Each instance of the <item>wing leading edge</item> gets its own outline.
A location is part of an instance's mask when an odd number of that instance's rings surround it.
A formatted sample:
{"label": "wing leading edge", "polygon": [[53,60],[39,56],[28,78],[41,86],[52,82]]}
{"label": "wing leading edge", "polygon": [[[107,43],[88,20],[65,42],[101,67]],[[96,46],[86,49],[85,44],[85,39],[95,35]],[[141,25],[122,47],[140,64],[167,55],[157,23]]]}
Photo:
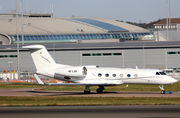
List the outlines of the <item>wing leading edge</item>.
{"label": "wing leading edge", "polygon": [[38,82],[39,84],[50,85],[83,85],[96,86],[103,86],[101,85],[105,86],[103,85],[108,86],[119,85],[121,84],[117,84],[111,83],[113,84],[107,83],[45,83],[36,75],[38,74],[34,74],[34,76]]}

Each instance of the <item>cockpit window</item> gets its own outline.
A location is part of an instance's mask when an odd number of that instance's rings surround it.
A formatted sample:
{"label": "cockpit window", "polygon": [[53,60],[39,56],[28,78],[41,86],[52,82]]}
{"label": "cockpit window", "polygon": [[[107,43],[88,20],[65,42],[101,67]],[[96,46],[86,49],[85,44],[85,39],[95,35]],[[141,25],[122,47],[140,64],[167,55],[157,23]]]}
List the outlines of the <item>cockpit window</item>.
{"label": "cockpit window", "polygon": [[158,72],[162,75],[166,75],[166,73],[162,71],[163,72]]}
{"label": "cockpit window", "polygon": [[162,71],[160,72],[156,72],[156,75],[166,75],[166,73]]}
{"label": "cockpit window", "polygon": [[158,72],[156,72],[156,75],[160,75],[160,73]]}

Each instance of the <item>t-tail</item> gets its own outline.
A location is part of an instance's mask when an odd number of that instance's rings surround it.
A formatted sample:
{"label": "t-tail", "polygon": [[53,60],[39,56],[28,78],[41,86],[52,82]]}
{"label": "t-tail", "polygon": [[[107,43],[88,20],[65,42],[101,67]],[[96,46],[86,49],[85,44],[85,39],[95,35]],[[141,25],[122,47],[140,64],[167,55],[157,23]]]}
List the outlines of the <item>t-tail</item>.
{"label": "t-tail", "polygon": [[30,46],[24,46],[21,48],[25,48],[29,49],[33,60],[37,71],[42,71],[44,70],[51,69],[59,67],[64,67],[68,65],[56,64],[56,63],[45,47],[46,46],[40,45],[32,45]]}

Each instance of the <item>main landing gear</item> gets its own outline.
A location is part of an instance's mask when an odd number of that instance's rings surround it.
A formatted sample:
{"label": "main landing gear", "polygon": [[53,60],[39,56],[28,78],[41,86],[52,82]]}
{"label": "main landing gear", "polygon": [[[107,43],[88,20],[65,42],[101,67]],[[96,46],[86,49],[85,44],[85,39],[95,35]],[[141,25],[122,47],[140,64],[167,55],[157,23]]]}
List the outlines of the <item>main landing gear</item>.
{"label": "main landing gear", "polygon": [[98,93],[103,93],[103,89],[104,90],[106,89],[102,86],[98,86],[100,87],[95,91]]}
{"label": "main landing gear", "polygon": [[85,94],[89,94],[90,92],[90,88],[89,90],[90,86],[91,85],[86,85],[85,88],[84,92]]}
{"label": "main landing gear", "polygon": [[[84,92],[85,94],[89,94],[91,92],[89,88],[90,88],[90,85],[86,85],[85,88]],[[104,90],[106,89],[102,86],[98,86],[100,87],[95,91],[98,93],[103,93],[103,89]]]}
{"label": "main landing gear", "polygon": [[163,85],[160,86],[159,84],[159,88],[161,89],[161,94],[166,94],[166,90],[165,92]]}

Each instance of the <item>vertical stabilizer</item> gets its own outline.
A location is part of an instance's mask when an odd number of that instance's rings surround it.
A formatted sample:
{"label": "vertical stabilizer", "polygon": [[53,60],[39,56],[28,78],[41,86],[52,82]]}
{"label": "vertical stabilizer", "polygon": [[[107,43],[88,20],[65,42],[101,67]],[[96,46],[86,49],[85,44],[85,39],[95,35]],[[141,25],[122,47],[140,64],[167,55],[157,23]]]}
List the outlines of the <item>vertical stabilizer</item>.
{"label": "vertical stabilizer", "polygon": [[24,46],[21,48],[25,48],[30,49],[30,52],[36,68],[38,72],[39,69],[40,70],[44,70],[49,69],[55,67],[56,67],[56,63],[47,50],[43,45],[32,45],[30,46]]}

